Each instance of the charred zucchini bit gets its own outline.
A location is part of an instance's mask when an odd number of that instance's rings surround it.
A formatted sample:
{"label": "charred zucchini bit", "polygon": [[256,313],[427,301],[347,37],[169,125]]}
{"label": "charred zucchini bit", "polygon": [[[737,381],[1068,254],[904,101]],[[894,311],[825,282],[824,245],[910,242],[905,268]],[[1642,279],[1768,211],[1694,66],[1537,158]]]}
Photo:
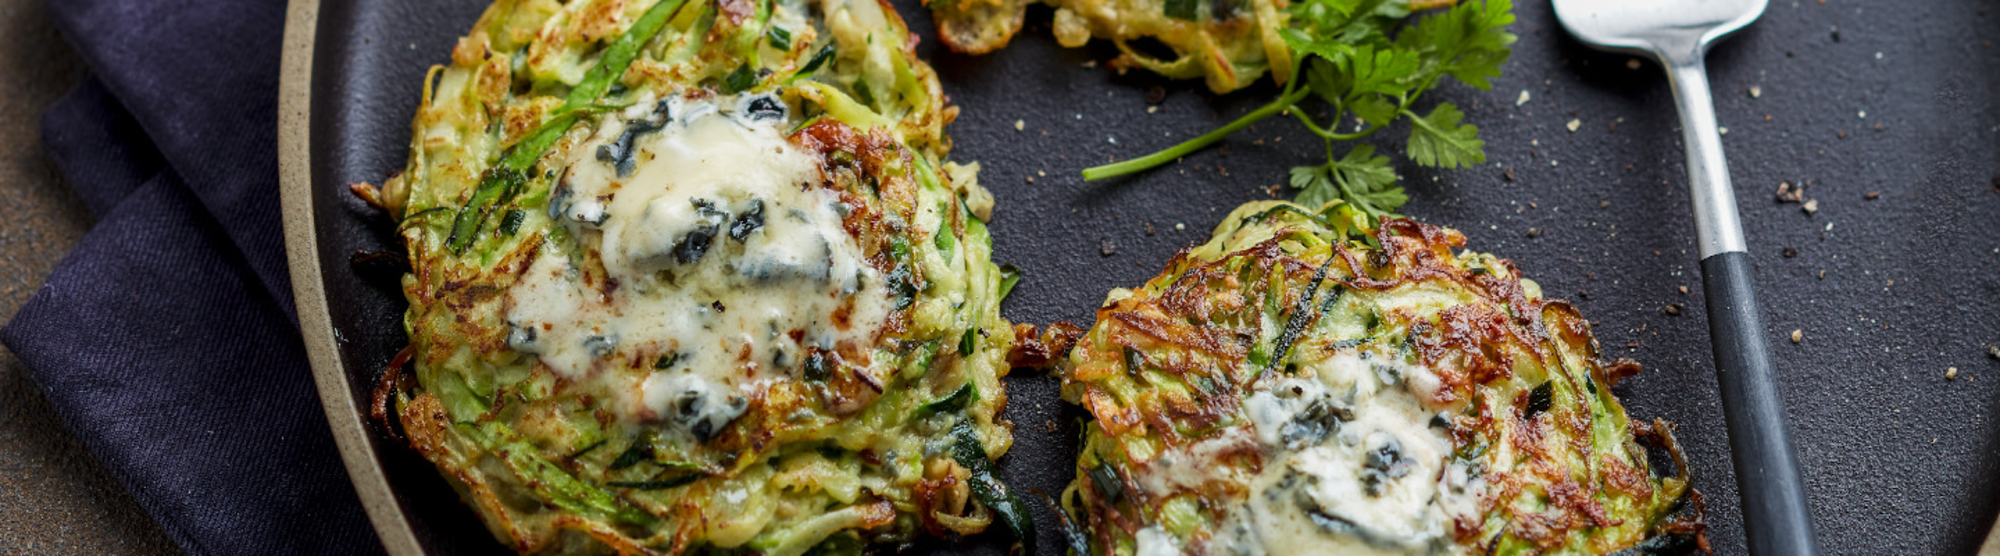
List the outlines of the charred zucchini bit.
{"label": "charred zucchini bit", "polygon": [[816,54],[787,81],[788,84],[812,75],[824,66],[832,59],[835,52],[833,44],[826,44]]}
{"label": "charred zucchini bit", "polygon": [[654,363],[652,367],[657,370],[662,370],[670,368],[678,362],[680,358],[680,354],[676,352],[661,355]]}
{"label": "charred zucchini bit", "polygon": [[1551,381],[1544,381],[1531,390],[1522,418],[1531,420],[1540,414],[1549,410],[1553,405],[1553,390]]}
{"label": "charred zucchini bit", "polygon": [[876,104],[874,95],[865,78],[857,78],[852,87],[854,94],[854,99],[864,106],[873,109]]}
{"label": "charred zucchini bit", "polygon": [[959,342],[958,347],[960,355],[971,355],[976,350],[978,329],[974,328],[968,328],[962,336]]}
{"label": "charred zucchini bit", "polygon": [[1005,264],[1000,266],[1001,278],[998,289],[998,299],[1004,300],[1007,297],[1022,278],[1022,273],[1019,268],[1011,264]]}
{"label": "charred zucchini bit", "polygon": [[968,420],[961,420],[951,430],[954,438],[953,458],[970,472],[969,486],[978,500],[995,513],[1014,535],[1026,554],[1032,556],[1036,547],[1034,527],[1024,504],[996,475],[982,445]]}
{"label": "charred zucchini bit", "polygon": [[782,27],[772,26],[766,31],[766,37],[770,46],[776,50],[786,51],[790,50],[792,37],[790,31]]}
{"label": "charred zucchini bit", "polygon": [[[1287,355],[1301,333],[1315,322],[1324,310],[1318,307],[1314,302],[1321,284],[1325,281],[1329,269],[1337,257],[1330,256],[1315,272],[1304,294],[1287,317],[1286,323],[1268,360],[1269,366],[1276,366],[1287,361]],[[1336,300],[1344,288],[1337,284],[1332,297]]]}
{"label": "charred zucchini bit", "polygon": [[610,470],[620,470],[631,467],[641,462],[650,461],[653,457],[653,449],[650,442],[642,438],[634,443],[618,456],[606,468]]}
{"label": "charred zucchini bit", "polygon": [[1164,12],[1167,17],[1188,21],[1194,21],[1198,19],[1198,0],[1164,0]]}
{"label": "charred zucchini bit", "polygon": [[510,209],[505,213],[500,228],[501,233],[510,236],[515,235],[524,221],[525,217],[525,212],[519,209]]}
{"label": "charred zucchini bit", "polygon": [[723,93],[728,94],[735,94],[749,89],[757,83],[757,72],[751,68],[750,64],[746,63],[739,66],[733,71],[725,76],[723,80]]}
{"label": "charred zucchini bit", "polygon": [[908,308],[913,305],[916,294],[921,291],[908,263],[898,262],[892,271],[886,278],[892,287],[895,296],[893,308],[899,310]]}
{"label": "charred zucchini bit", "polygon": [[1058,529],[1062,533],[1067,549],[1075,556],[1088,556],[1092,553],[1090,549],[1090,540],[1086,531],[1068,511],[1064,510],[1056,500],[1038,489],[1031,489],[1036,494],[1058,519]]}
{"label": "charred zucchini bit", "polygon": [[761,199],[753,199],[750,203],[750,208],[736,217],[729,227],[728,236],[740,244],[752,233],[757,231],[764,226],[764,211],[765,205]]}
{"label": "charred zucchini bit", "polygon": [[933,415],[960,411],[980,399],[978,389],[968,381],[946,396],[923,404],[915,410],[915,417],[919,419],[925,418]]}
{"label": "charred zucchini bit", "polygon": [[565,460],[573,460],[587,454],[604,445],[608,442],[608,439],[600,439],[592,443],[565,456]]}
{"label": "charred zucchini bit", "polygon": [[1093,485],[1109,504],[1117,504],[1123,497],[1125,489],[1116,472],[1108,465],[1101,464],[1090,469],[1087,473]]}

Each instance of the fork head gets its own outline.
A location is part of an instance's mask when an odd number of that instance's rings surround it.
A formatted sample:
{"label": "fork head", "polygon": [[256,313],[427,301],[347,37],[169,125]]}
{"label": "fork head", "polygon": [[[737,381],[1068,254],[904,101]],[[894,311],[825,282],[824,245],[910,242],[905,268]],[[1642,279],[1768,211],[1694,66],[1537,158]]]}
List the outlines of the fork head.
{"label": "fork head", "polygon": [[1765,11],[1769,0],[1552,0],[1559,21],[1571,35],[1594,47],[1611,51],[1654,56],[1666,61],[1681,61],[1700,58],[1714,41],[1753,22]]}

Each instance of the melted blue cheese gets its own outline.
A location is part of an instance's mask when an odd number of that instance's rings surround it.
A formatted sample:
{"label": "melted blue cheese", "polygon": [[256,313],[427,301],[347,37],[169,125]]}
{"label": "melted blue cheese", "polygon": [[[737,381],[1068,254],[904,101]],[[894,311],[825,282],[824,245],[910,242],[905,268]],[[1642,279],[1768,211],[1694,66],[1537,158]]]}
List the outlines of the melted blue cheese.
{"label": "melted blue cheese", "polygon": [[[1454,517],[1477,517],[1477,502],[1484,485],[1450,458],[1452,446],[1445,428],[1432,425],[1437,412],[1428,401],[1438,382],[1429,369],[1364,353],[1346,352],[1306,365],[1297,376],[1266,378],[1242,406],[1248,423],[1155,456],[1139,483],[1160,496],[1207,481],[1218,480],[1248,485],[1248,498],[1218,523],[1205,546],[1210,554],[1275,555],[1308,554],[1435,554],[1448,552]],[[1209,444],[1251,442],[1265,455],[1260,469],[1242,470],[1211,463],[1219,451]],[[1144,529],[1135,540],[1142,556],[1150,549],[1180,551],[1171,539],[1148,538]]]}
{"label": "melted blue cheese", "polygon": [[786,107],[770,95],[731,98],[643,100],[615,117],[605,118],[585,145],[578,148],[550,198],[549,215],[568,231],[582,251],[595,252],[612,287],[584,283],[583,258],[546,250],[508,293],[506,312],[512,348],[532,354],[560,376],[573,381],[595,381],[603,392],[622,395],[626,414],[647,422],[667,422],[703,440],[742,414],[769,382],[798,375],[808,348],[868,353],[892,304],[879,273],[864,262],[861,248],[842,226],[848,208],[835,192],[819,187],[823,177],[814,158],[785,138]]}

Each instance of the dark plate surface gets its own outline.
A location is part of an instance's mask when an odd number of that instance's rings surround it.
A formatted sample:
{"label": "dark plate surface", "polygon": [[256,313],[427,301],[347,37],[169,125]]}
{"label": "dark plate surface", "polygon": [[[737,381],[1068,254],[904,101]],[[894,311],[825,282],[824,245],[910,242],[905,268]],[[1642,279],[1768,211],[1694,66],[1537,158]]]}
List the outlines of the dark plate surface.
{"label": "dark plate surface", "polygon": [[[1762,21],[1718,47],[1709,60],[1738,194],[1823,546],[1828,553],[1970,553],[2000,512],[2000,362],[1984,353],[2000,340],[2000,77],[2000,50],[1989,40],[2000,13],[1978,0],[1777,0]],[[1592,319],[1608,355],[1634,357],[1649,370],[1618,388],[1635,417],[1676,421],[1708,506],[1717,553],[1743,553],[1736,493],[1709,354],[1691,225],[1669,92],[1657,66],[1588,50],[1564,35],[1545,2],[1522,0],[1516,55],[1491,92],[1450,85],[1430,98],[1459,103],[1487,143],[1489,163],[1466,171],[1401,170],[1412,199],[1406,213],[1467,232],[1473,248],[1511,258],[1551,296],[1571,299]],[[1239,202],[1267,198],[1291,165],[1313,162],[1321,147],[1292,122],[1272,120],[1171,167],[1129,179],[1085,184],[1075,173],[1084,166],[1162,148],[1246,112],[1271,97],[1268,87],[1217,98],[1197,86],[1103,70],[1109,47],[1062,50],[1047,36],[1047,10],[1031,10],[1029,28],[1006,50],[984,57],[955,56],[936,46],[927,12],[897,1],[963,116],[952,126],[957,160],[983,163],[983,182],[996,194],[995,258],[1024,268],[1027,277],[1002,309],[1011,320],[1040,324],[1064,319],[1085,323],[1110,287],[1138,285]],[[348,268],[349,254],[388,246],[390,224],[345,193],[348,182],[377,181],[403,166],[410,121],[426,67],[441,62],[484,7],[485,0],[412,2],[323,0],[316,34],[310,123],[313,218],[337,347],[359,407],[380,369],[403,344],[400,296],[392,284],[371,283]],[[1018,441],[1003,465],[1018,486],[1058,493],[1071,477],[1079,411],[1059,403],[1055,379],[1024,374],[1008,380]],[[434,555],[501,551],[425,461],[377,434],[373,446],[416,536]],[[1778,182],[1804,183],[1819,212],[1772,201]],[[984,538],[934,551],[1000,554],[1000,539]],[[1038,506],[1044,554],[1059,554],[1050,513]],[[1375,143],[1399,151],[1401,131],[1393,129]],[[1154,87],[1166,92],[1154,113],[1145,100]]]}

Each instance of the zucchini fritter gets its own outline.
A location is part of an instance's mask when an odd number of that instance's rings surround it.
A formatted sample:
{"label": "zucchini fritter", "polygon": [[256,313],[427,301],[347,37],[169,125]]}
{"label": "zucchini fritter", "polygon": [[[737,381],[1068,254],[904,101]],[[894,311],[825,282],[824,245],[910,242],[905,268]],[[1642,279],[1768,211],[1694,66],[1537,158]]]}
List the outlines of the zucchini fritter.
{"label": "zucchini fritter", "polygon": [[[1631,422],[1609,387],[1638,368],[1630,361],[1602,364],[1588,324],[1567,302],[1547,299],[1506,260],[1465,250],[1458,231],[1392,218],[1370,231],[1342,204],[1315,213],[1288,202],[1259,202],[1238,209],[1218,227],[1210,243],[1181,252],[1162,274],[1136,290],[1115,290],[1064,363],[1064,397],[1092,413],[1075,480],[1063,499],[1088,529],[1072,538],[1077,550],[1098,555],[1233,554],[1604,554],[1639,546],[1647,554],[1681,551],[1703,543],[1699,495],[1691,489],[1668,424]],[[1676,476],[1656,477],[1640,440],[1663,448],[1675,457]]]}
{"label": "zucchini fritter", "polygon": [[[1117,69],[1140,68],[1174,79],[1203,78],[1212,91],[1223,94],[1252,84],[1268,70],[1275,72],[1279,83],[1288,80],[1294,55],[1279,35],[1289,18],[1284,9],[1293,2],[1286,0],[926,0],[936,19],[940,40],[955,51],[978,54],[1003,48],[1021,28],[1027,6],[1039,2],[1055,7],[1052,29],[1060,45],[1073,48],[1085,45],[1092,37],[1111,40],[1122,53],[1110,63]],[[1141,47],[1141,41],[1154,41],[1172,52]]]}
{"label": "zucchini fritter", "polygon": [[908,540],[920,531],[970,534],[1019,512],[1017,501],[993,499],[988,463],[1011,446],[1011,425],[995,419],[1007,400],[1000,381],[1014,334],[997,312],[1002,273],[989,261],[991,196],[974,183],[975,168],[947,163],[943,126],[955,116],[896,12],[877,0],[499,0],[457,44],[450,66],[433,68],[414,124],[408,166],[376,199],[398,217],[414,271],[403,279],[411,374],[393,368],[377,392],[375,413],[435,465],[500,540],[522,553],[756,553],[780,555]]}

